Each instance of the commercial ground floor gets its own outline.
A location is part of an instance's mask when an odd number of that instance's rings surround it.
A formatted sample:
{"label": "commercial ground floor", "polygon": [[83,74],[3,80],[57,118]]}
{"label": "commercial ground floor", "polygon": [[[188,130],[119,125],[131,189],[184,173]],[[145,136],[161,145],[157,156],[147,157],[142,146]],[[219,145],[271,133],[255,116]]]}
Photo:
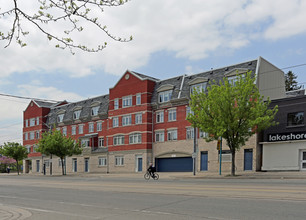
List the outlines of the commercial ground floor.
{"label": "commercial ground floor", "polygon": [[[108,152],[106,148],[93,151],[89,148],[85,148],[82,154],[77,156],[67,157],[63,162],[67,166],[64,166],[64,170],[67,174],[74,173],[118,173],[145,172],[148,166],[151,162],[155,164],[158,172],[192,172],[195,161],[196,172],[219,172],[220,166],[220,152],[217,148],[217,142],[207,142],[203,139],[198,139],[198,143],[196,149],[194,150],[193,140],[172,141],[153,144],[153,150],[147,150],[117,151]],[[51,174],[62,174],[62,162],[58,157],[54,156],[46,156],[32,157],[24,160],[24,173]],[[236,152],[236,171],[257,171],[256,164],[258,157],[256,145],[256,136],[254,135],[240,150]],[[223,173],[230,173],[232,156],[230,151],[223,140],[223,145],[221,157],[221,168]]]}
{"label": "commercial ground floor", "polygon": [[263,159],[262,170],[265,171],[306,171],[306,140],[302,140],[300,141],[285,141],[271,142],[263,143]]}

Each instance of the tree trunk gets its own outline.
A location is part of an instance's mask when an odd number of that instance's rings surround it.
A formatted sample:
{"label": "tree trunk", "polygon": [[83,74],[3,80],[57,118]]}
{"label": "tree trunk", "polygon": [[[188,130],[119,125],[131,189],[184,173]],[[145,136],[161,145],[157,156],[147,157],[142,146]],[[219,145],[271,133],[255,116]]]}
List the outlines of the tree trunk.
{"label": "tree trunk", "polygon": [[64,167],[63,158],[61,156],[60,160],[61,158],[62,171],[62,175],[66,175],[64,173]]}
{"label": "tree trunk", "polygon": [[235,150],[232,150],[232,163],[231,172],[231,176],[235,176],[235,172],[236,168],[235,163]]}

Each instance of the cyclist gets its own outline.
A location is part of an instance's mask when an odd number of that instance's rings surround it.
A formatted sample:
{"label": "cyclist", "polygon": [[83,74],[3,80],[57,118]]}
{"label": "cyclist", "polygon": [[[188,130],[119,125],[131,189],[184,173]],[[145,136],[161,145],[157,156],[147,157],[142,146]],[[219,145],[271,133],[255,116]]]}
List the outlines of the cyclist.
{"label": "cyclist", "polygon": [[147,170],[152,177],[154,178],[155,176],[154,172],[155,173],[156,172],[156,168],[154,167],[152,163],[150,163],[150,165],[148,169]]}

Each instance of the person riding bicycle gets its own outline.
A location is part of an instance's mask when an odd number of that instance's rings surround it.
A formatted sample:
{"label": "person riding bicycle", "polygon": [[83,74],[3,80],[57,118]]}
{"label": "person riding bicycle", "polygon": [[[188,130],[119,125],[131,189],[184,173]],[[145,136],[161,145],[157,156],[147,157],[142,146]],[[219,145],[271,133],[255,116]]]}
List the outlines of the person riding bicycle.
{"label": "person riding bicycle", "polygon": [[147,170],[152,177],[154,178],[155,176],[154,172],[155,173],[156,172],[156,168],[154,167],[152,163],[150,163],[150,165],[148,169]]}

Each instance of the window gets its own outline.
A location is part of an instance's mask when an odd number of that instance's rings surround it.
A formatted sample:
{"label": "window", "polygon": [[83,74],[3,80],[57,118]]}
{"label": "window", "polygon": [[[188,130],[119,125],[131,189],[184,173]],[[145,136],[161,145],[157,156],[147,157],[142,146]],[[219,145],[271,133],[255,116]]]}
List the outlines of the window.
{"label": "window", "polygon": [[103,147],[104,145],[104,138],[99,138],[98,141],[98,145],[99,147]]}
{"label": "window", "polygon": [[155,134],[155,142],[164,142],[164,131],[156,131]]}
{"label": "window", "polygon": [[140,105],[141,103],[141,94],[136,94],[136,105]]}
{"label": "window", "polygon": [[30,121],[30,126],[35,126],[36,119],[35,118],[31,118]]}
{"label": "window", "polygon": [[161,103],[170,101],[172,94],[172,90],[167,90],[169,91],[160,92],[159,95],[159,102]]}
{"label": "window", "polygon": [[287,126],[291,126],[304,125],[304,112],[296,112],[294,113],[288,113],[287,118]]}
{"label": "window", "polygon": [[28,133],[23,134],[25,135],[25,140],[28,140]]}
{"label": "window", "polygon": [[90,140],[86,138],[85,139],[81,139],[81,146],[84,147],[90,147]]}
{"label": "window", "polygon": [[100,121],[101,122],[97,122],[97,131],[102,131],[102,122]]}
{"label": "window", "polygon": [[98,114],[98,113],[100,106],[94,106],[96,107],[92,107],[91,112],[92,117],[93,116],[97,116]]}
{"label": "window", "polygon": [[71,131],[72,135],[76,135],[76,126],[72,126],[72,130]]}
{"label": "window", "polygon": [[142,113],[139,113],[135,115],[135,124],[141,124],[142,122]]}
{"label": "window", "polygon": [[48,160],[44,160],[44,163],[46,168],[50,166],[50,161]]}
{"label": "window", "polygon": [[28,154],[29,153],[31,152],[31,146],[27,145],[29,146],[26,146]]}
{"label": "window", "polygon": [[132,125],[131,124],[131,115],[125,115],[127,116],[123,116],[122,119],[122,126]]}
{"label": "window", "polygon": [[39,117],[37,117],[36,120],[36,125],[39,125]]}
{"label": "window", "polygon": [[207,138],[208,137],[208,133],[206,132],[200,131],[200,137],[203,138]]}
{"label": "window", "polygon": [[243,80],[246,76],[246,74],[239,74],[241,75],[236,75],[227,77],[229,84],[233,85],[234,87],[235,85],[239,80],[240,78],[240,76]]}
{"label": "window", "polygon": [[174,130],[168,130],[167,135],[167,140],[170,141],[177,140],[177,130],[176,129]]}
{"label": "window", "polygon": [[35,136],[35,133],[34,132],[30,132],[30,140],[33,140]]}
{"label": "window", "polygon": [[113,120],[113,127],[118,127],[119,125],[119,118],[118,117],[114,117]]}
{"label": "window", "polygon": [[38,131],[36,131],[36,139],[39,139],[40,137],[40,132]]}
{"label": "window", "polygon": [[157,123],[161,123],[164,122],[164,112],[162,111],[158,112],[156,112],[156,121]]}
{"label": "window", "polygon": [[78,111],[74,111],[73,115],[73,119],[76,120],[80,118],[81,110],[76,110]]}
{"label": "window", "polygon": [[79,125],[79,134],[83,134],[83,131],[84,125]]}
{"label": "window", "polygon": [[33,145],[33,152],[35,153],[38,147],[37,145]]}
{"label": "window", "polygon": [[64,114],[59,114],[57,117],[57,122],[59,123],[63,122]]}
{"label": "window", "polygon": [[194,113],[191,109],[191,107],[189,106],[187,107],[186,108],[186,119],[190,113],[191,114],[193,115]]}
{"label": "window", "polygon": [[29,122],[28,118],[26,121],[25,119],[25,126],[28,127],[29,125],[28,121]]}
{"label": "window", "polygon": [[98,160],[99,166],[106,166],[107,165],[107,161],[106,157],[99,157]]}
{"label": "window", "polygon": [[94,123],[89,123],[89,132],[94,132]]}
{"label": "window", "polygon": [[207,83],[205,82],[202,83],[191,85],[190,90],[191,94],[192,93],[195,91],[199,92],[197,93],[203,92],[205,91]]}
{"label": "window", "polygon": [[115,159],[115,165],[118,166],[123,166],[124,164],[124,157],[122,156],[116,156]]}
{"label": "window", "polygon": [[[232,160],[232,155],[230,151],[231,150],[222,150],[222,162],[231,162]],[[218,161],[220,160],[220,156],[218,156]],[[220,151],[218,151],[218,154],[220,154]]]}
{"label": "window", "polygon": [[67,127],[63,127],[63,128],[62,132],[64,136],[67,136]]}
{"label": "window", "polygon": [[176,109],[171,109],[169,110],[168,111],[168,121],[176,121]]}
{"label": "window", "polygon": [[123,97],[122,100],[122,105],[123,107],[127,107],[132,106],[132,96],[125,96],[127,97]]}
{"label": "window", "polygon": [[117,97],[114,101],[114,107],[115,111],[117,109],[119,109],[119,100]]}
{"label": "window", "polygon": [[114,136],[113,141],[115,143],[113,143],[115,146],[120,145],[124,145],[124,136],[122,135],[116,135],[118,136]]}
{"label": "window", "polygon": [[192,127],[188,128],[186,130],[186,139],[194,139],[194,128]]}
{"label": "window", "polygon": [[139,133],[136,133],[129,135],[129,144],[134,144],[141,143],[142,141],[142,135]]}
{"label": "window", "polygon": [[62,165],[66,166],[65,165],[66,163],[65,159],[63,159],[63,163],[62,164],[62,160],[60,159],[58,159],[58,166],[62,167]]}

